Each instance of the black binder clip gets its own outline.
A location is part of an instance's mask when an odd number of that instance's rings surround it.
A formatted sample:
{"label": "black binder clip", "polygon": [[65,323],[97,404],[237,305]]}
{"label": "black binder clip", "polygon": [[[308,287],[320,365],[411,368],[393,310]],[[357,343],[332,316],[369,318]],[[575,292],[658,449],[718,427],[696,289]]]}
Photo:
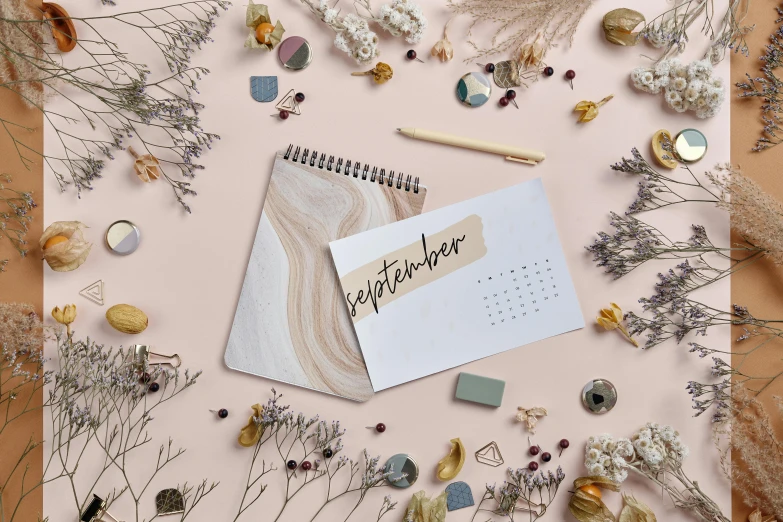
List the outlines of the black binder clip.
{"label": "black binder clip", "polygon": [[121,522],[106,510],[107,506],[107,502],[94,494],[92,500],[81,514],[80,518],[80,522],[105,522],[103,517],[108,516],[114,522]]}

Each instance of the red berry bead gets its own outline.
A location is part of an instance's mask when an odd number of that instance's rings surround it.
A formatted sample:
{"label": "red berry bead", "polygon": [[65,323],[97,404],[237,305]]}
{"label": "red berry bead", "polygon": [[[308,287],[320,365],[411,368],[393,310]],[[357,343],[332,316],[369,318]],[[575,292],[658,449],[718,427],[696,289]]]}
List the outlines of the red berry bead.
{"label": "red berry bead", "polygon": [[571,70],[567,70],[565,74],[566,79],[571,80],[573,80],[575,77],[576,76],[575,71]]}
{"label": "red berry bead", "polygon": [[494,72],[495,68],[495,66],[493,63],[489,63],[485,65],[485,70],[487,73],[491,73]]}
{"label": "red berry bead", "polygon": [[535,456],[539,454],[540,450],[541,449],[537,446],[531,446],[529,449],[529,453],[531,456]]}
{"label": "red berry bead", "polygon": [[548,452],[544,452],[543,454],[542,452],[541,458],[543,462],[547,462],[551,461],[552,457],[552,455]]}
{"label": "red berry bead", "polygon": [[143,373],[142,373],[139,380],[141,381],[139,382],[146,384],[150,382],[151,380],[151,376],[149,373],[145,372]]}
{"label": "red berry bead", "polygon": [[411,49],[412,50],[408,50],[406,54],[407,59],[412,60],[416,59],[417,58],[417,54],[415,50]]}
{"label": "red berry bead", "polygon": [[226,418],[228,415],[228,410],[224,408],[218,411],[218,417],[222,419]]}
{"label": "red berry bead", "polygon": [[565,449],[569,447],[570,445],[569,441],[567,439],[563,439],[559,442],[559,446],[563,449]]}
{"label": "red berry bead", "polygon": [[289,112],[286,110],[280,110],[279,114],[279,118],[282,120],[284,120],[288,119],[289,115]]}
{"label": "red berry bead", "polygon": [[537,471],[539,467],[539,465],[535,462],[530,462],[528,466],[529,470],[533,472]]}
{"label": "red berry bead", "polygon": [[550,65],[543,70],[544,75],[549,77],[553,76],[554,72],[554,70]]}
{"label": "red berry bead", "polygon": [[311,469],[312,467],[312,465],[310,461],[303,461],[301,464],[301,468],[305,471],[307,471]]}
{"label": "red berry bead", "polygon": [[303,102],[305,100],[305,96],[303,93],[299,92],[298,91],[295,95],[295,100],[299,103]]}
{"label": "red berry bead", "polygon": [[505,97],[501,97],[499,100],[499,104],[501,107],[505,107],[509,105],[510,101],[509,98]]}
{"label": "red berry bead", "polygon": [[294,460],[288,460],[286,466],[287,464],[287,468],[292,470],[296,469],[297,465],[297,462]]}
{"label": "red berry bead", "polygon": [[160,387],[160,385],[156,382],[154,382],[149,385],[148,390],[153,393],[158,391]]}
{"label": "red berry bead", "polygon": [[505,96],[510,100],[514,100],[516,98],[517,94],[515,90],[509,89],[507,91]]}
{"label": "red berry bead", "polygon": [[375,429],[378,433],[382,433],[386,431],[386,425],[383,423],[379,423],[375,426]]}

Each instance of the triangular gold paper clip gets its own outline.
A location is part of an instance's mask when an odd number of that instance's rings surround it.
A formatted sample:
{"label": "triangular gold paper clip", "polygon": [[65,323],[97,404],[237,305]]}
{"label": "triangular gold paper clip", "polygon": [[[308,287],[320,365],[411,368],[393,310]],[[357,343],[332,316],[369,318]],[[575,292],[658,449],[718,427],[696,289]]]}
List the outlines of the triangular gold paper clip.
{"label": "triangular gold paper clip", "polygon": [[[136,344],[131,346],[132,350],[133,361],[139,371],[142,372],[146,371],[147,367],[151,365],[167,365],[177,369],[181,364],[181,359],[178,354],[168,355],[159,354],[151,351],[149,346]],[[167,360],[165,361],[151,362],[149,357],[152,355]]]}
{"label": "triangular gold paper clip", "polygon": [[102,280],[98,280],[80,291],[78,294],[97,304],[101,306],[105,305],[104,304],[103,293],[103,286],[104,284]]}
{"label": "triangular gold paper clip", "polygon": [[296,94],[294,89],[291,89],[281,100],[281,101],[276,104],[275,109],[280,110],[285,110],[292,114],[296,115],[300,115],[301,113],[298,102],[296,101],[295,96]]}

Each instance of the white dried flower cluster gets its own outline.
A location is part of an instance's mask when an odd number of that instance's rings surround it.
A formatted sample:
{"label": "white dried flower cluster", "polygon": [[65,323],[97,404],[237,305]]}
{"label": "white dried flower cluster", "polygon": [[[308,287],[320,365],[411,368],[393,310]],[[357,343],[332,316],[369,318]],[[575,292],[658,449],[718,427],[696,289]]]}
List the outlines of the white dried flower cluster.
{"label": "white dried flower cluster", "polygon": [[394,36],[404,36],[407,42],[413,44],[419,43],[428,25],[428,22],[422,11],[421,7],[411,0],[393,0],[392,4],[386,4],[382,5],[379,11],[380,15],[375,21]]}
{"label": "white dried flower cluster", "polygon": [[379,55],[377,34],[370,29],[367,20],[353,13],[348,14],[341,18],[338,10],[329,5],[328,0],[320,0],[318,7],[311,5],[311,9],[327,24],[336,32],[334,43],[335,47],[352,57],[359,64],[369,63]]}
{"label": "white dried flower cluster", "polygon": [[628,459],[634,456],[634,449],[630,440],[625,438],[619,438],[616,442],[610,434],[604,434],[597,437],[592,437],[588,439],[585,456],[585,466],[591,476],[605,476],[614,482],[621,483],[628,477],[627,469]]}
{"label": "white dried flower cluster", "polygon": [[643,472],[649,471],[653,473],[679,468],[689,453],[688,447],[683,444],[678,433],[671,426],[648,423],[637,431],[630,440],[626,438],[615,439],[607,434],[589,438],[585,452],[585,466],[591,476],[604,476],[617,483],[622,483],[628,476],[628,469],[634,468]]}
{"label": "white dried flower cluster", "polygon": [[686,65],[675,58],[663,60],[656,64],[654,68],[638,67],[631,72],[631,78],[635,87],[640,90],[653,94],[663,93],[667,104],[679,113],[691,110],[696,112],[697,117],[704,119],[716,115],[725,99],[725,88],[723,79],[713,75],[713,67],[708,58],[698,60]]}
{"label": "white dried flower cluster", "polygon": [[662,426],[656,423],[648,423],[645,427],[636,432],[632,438],[633,445],[637,455],[645,464],[654,469],[660,468],[667,457],[679,465],[689,453],[688,447],[683,444],[677,431],[667,425]]}

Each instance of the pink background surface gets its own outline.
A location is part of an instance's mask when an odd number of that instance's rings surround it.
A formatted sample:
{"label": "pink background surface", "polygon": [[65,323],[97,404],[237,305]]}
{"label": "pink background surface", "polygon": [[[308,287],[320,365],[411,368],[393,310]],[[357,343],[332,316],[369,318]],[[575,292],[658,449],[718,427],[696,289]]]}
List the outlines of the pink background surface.
{"label": "pink background surface", "polygon": [[[729,158],[729,109],[707,122],[666,110],[662,98],[633,90],[627,74],[653,52],[649,47],[621,48],[604,42],[600,25],[602,14],[616,7],[635,7],[651,18],[664,9],[663,3],[604,1],[589,9],[576,34],[573,46],[551,50],[546,61],[555,68],[555,76],[517,90],[520,109],[496,106],[502,90],[494,88],[493,101],[476,110],[460,105],[454,93],[458,77],[479,67],[462,61],[472,51],[463,36],[469,20],[457,19],[450,30],[456,58],[445,65],[427,56],[449,14],[443,2],[421,0],[431,26],[416,50],[427,63],[408,62],[404,56],[410,44],[382,35],[382,60],[394,67],[394,78],[384,86],[350,76],[356,65],[330,44],[334,34],[296,1],[271,3],[271,15],[285,24],[287,36],[306,36],[316,52],[311,66],[300,73],[283,70],[274,54],[243,48],[245,6],[237,2],[219,21],[211,43],[193,59],[213,72],[200,84],[203,126],[223,138],[202,160],[206,168],[195,180],[191,217],[184,214],[162,181],[146,186],[133,175],[131,155],[120,152],[94,190],[77,202],[73,193],[59,194],[53,176],[47,178],[45,221],[79,220],[90,226],[86,236],[96,244],[87,262],[74,273],[45,272],[45,309],[74,301],[80,309],[75,331],[109,345],[151,344],[158,352],[181,354],[185,367],[204,370],[199,384],[159,411],[152,428],[153,444],[144,465],[152,466],[158,445],[170,436],[189,451],[160,475],[142,509],[147,519],[154,514],[153,493],[185,481],[220,480],[220,485],[191,516],[191,521],[234,520],[251,453],[235,443],[253,403],[265,402],[274,386],[295,411],[343,421],[347,457],[358,458],[364,446],[372,454],[410,453],[420,464],[421,478],[410,490],[375,490],[352,520],[374,520],[383,495],[389,492],[402,506],[387,519],[399,520],[412,493],[422,489],[436,495],[446,486],[435,478],[436,462],[449,451],[449,439],[460,436],[469,454],[458,480],[468,481],[478,501],[486,483],[503,482],[505,466],[492,468],[476,463],[472,453],[494,439],[499,445],[508,466],[521,467],[529,463],[527,433],[514,419],[517,406],[543,406],[550,410],[532,441],[556,456],[544,470],[561,465],[568,476],[548,519],[565,520],[571,480],[583,475],[583,444],[588,436],[606,432],[627,437],[648,420],[674,425],[692,450],[685,469],[726,510],[730,505],[729,483],[719,475],[708,415],[694,420],[685,387],[688,380],[707,380],[709,363],[687,353],[687,347],[667,344],[645,353],[633,349],[617,334],[598,331],[591,318],[612,300],[637,312],[636,299],[651,294],[655,273],[670,264],[648,265],[616,283],[603,276],[584,250],[599,230],[608,230],[607,211],[622,212],[635,195],[635,180],[607,168],[636,146],[649,158],[649,139],[656,129],[700,128],[710,141],[709,154],[693,169],[699,173]],[[223,363],[223,354],[260,213],[275,151],[292,143],[421,177],[429,189],[425,212],[539,176],[543,178],[586,321],[585,329],[530,345],[377,394],[369,403],[359,404],[228,370]],[[393,131],[409,125],[545,150],[548,159],[535,168],[505,161],[501,157],[410,140]],[[728,241],[728,219],[707,206],[677,209],[648,219],[680,239],[688,238],[690,223],[704,223],[715,241]],[[278,75],[280,96],[292,88],[307,94],[301,114],[284,121],[269,117],[275,104],[258,104],[249,95],[250,75]],[[454,400],[457,375],[462,371],[503,379],[507,384],[502,408],[494,409]],[[619,404],[610,414],[595,417],[582,407],[579,393],[586,382],[599,376],[611,380],[619,390]],[[142,243],[136,254],[116,257],[102,245],[106,226],[118,219],[130,219],[142,229]],[[147,312],[151,326],[135,338],[110,329],[103,316],[109,305],[131,303]],[[661,520],[687,520],[649,484],[631,479],[624,489],[650,505]],[[242,520],[269,520],[282,501],[283,471],[267,475],[268,491]],[[45,513],[54,522],[73,520],[58,507],[70,501],[67,483],[60,481],[45,489]],[[571,109],[578,100],[599,100],[612,92],[615,97],[593,122],[579,126]],[[99,8],[97,0],[73,5],[73,16],[113,12],[166,4],[158,0],[119,1],[120,8]],[[282,520],[301,520],[325,492],[316,483]],[[107,306],[99,307],[78,296],[79,289],[103,278]],[[711,290],[711,304],[729,305],[729,282]],[[120,519],[132,519],[130,500],[122,497],[110,511]],[[330,508],[319,520],[344,520],[348,503]],[[709,338],[714,349],[729,346],[728,331]],[[473,508],[449,513],[448,521],[469,521]],[[704,49],[696,38],[684,58],[698,58]],[[558,459],[555,446],[563,436],[573,445]],[[577,72],[573,92],[562,76],[569,67]],[[382,436],[363,428],[384,421],[389,428]],[[207,410],[226,407],[231,414],[221,421]],[[607,503],[619,513],[620,495],[607,494]],[[159,66],[139,45],[140,60]],[[109,479],[98,488],[106,492],[118,484]],[[720,65],[721,76],[728,79],[728,61]]]}

